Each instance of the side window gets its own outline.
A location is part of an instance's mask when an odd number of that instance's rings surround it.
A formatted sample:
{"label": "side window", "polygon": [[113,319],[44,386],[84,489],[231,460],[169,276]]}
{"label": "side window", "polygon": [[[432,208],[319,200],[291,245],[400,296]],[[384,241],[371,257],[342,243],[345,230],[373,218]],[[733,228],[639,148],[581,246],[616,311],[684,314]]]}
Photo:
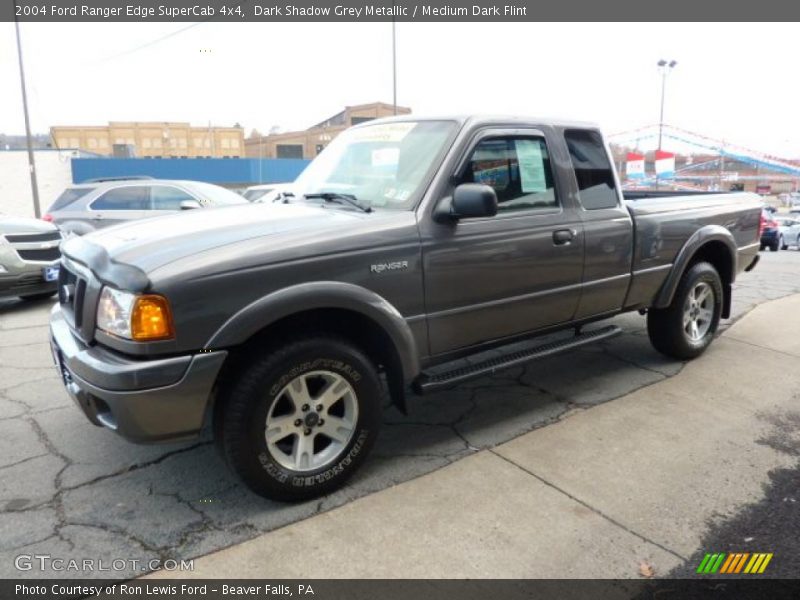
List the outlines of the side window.
{"label": "side window", "polygon": [[502,137],[483,140],[476,146],[458,183],[481,183],[494,187],[498,198],[498,212],[530,209],[549,209],[558,207],[555,191],[549,155],[543,137]]}
{"label": "side window", "polygon": [[618,201],[613,172],[601,135],[597,131],[585,130],[569,130],[564,133],[578,185],[580,202],[585,210],[592,210],[617,207]]}
{"label": "side window", "polygon": [[144,186],[125,186],[110,190],[95,200],[90,207],[94,210],[145,210],[149,209],[149,197],[148,188]]}
{"label": "side window", "polygon": [[152,206],[153,210],[172,210],[177,211],[181,209],[181,202],[188,200],[197,200],[192,196],[186,192],[177,188],[169,186],[151,186],[151,192]]}

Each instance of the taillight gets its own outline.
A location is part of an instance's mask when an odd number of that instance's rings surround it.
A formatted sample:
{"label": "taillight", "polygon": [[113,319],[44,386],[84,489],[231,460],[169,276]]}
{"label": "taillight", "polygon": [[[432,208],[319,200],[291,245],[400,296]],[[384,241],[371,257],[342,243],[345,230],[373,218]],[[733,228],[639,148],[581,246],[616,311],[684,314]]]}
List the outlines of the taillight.
{"label": "taillight", "polygon": [[41,220],[52,223],[53,221],[54,220],[52,215],[48,213],[41,217]]}

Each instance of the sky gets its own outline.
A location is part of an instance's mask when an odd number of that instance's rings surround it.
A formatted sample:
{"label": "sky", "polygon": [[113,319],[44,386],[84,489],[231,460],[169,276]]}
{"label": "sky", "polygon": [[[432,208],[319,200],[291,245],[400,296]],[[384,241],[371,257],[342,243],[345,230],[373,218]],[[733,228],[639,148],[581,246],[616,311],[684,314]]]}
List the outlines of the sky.
{"label": "sky", "polygon": [[[796,72],[796,24],[547,23],[397,23],[397,101],[418,114],[485,113],[560,117],[599,122],[608,134],[658,123],[662,79],[655,63],[661,58],[678,61],[666,81],[665,122],[691,131],[787,158],[800,158],[799,81]],[[47,132],[51,125],[104,124],[108,121],[188,121],[195,125],[243,125],[246,135],[253,129],[265,132],[276,126],[285,131],[307,128],[350,105],[392,100],[391,24],[385,23],[134,23],[22,23],[21,28],[33,132]],[[24,126],[13,24],[0,22],[0,133],[24,133]]]}

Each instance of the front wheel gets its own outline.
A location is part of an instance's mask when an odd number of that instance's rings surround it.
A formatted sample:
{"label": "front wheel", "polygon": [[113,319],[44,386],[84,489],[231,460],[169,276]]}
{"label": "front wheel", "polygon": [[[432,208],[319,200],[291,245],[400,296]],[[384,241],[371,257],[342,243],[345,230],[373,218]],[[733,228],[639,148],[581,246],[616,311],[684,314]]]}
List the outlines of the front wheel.
{"label": "front wheel", "polygon": [[267,498],[283,501],[305,500],[329,493],[339,487],[358,469],[374,443],[381,423],[382,385],[374,365],[360,350],[347,341],[335,337],[315,336],[288,342],[285,346],[253,360],[232,378],[233,382],[220,399],[224,404],[217,414],[221,421],[216,428],[220,446],[228,463],[250,489]]}
{"label": "front wheel", "polygon": [[698,262],[685,272],[681,279],[671,303],[667,308],[649,310],[647,323],[650,340],[655,349],[668,356],[684,360],[694,358],[702,354],[712,341],[717,330],[721,314],[723,293],[722,283],[717,271],[709,262]]}
{"label": "front wheel", "polygon": [[782,234],[779,239],[779,248],[782,250],[786,250],[788,249],[788,245],[787,245],[783,236]]}

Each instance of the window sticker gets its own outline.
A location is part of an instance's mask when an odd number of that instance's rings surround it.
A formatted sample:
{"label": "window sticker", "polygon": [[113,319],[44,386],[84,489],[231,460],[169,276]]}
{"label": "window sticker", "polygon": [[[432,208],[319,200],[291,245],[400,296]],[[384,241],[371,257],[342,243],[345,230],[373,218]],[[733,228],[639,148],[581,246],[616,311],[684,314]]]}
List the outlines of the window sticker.
{"label": "window sticker", "polygon": [[399,147],[388,147],[386,148],[381,148],[372,150],[371,161],[372,166],[381,167],[396,166],[399,161]]}
{"label": "window sticker", "polygon": [[518,160],[522,191],[525,194],[545,192],[547,189],[545,174],[545,166],[542,154],[542,146],[538,140],[516,140],[515,143]]}
{"label": "window sticker", "polygon": [[415,128],[418,123],[412,122],[401,122],[397,123],[389,123],[378,125],[369,126],[359,129],[352,130],[352,139],[356,142],[399,142],[403,140],[409,132]]}

